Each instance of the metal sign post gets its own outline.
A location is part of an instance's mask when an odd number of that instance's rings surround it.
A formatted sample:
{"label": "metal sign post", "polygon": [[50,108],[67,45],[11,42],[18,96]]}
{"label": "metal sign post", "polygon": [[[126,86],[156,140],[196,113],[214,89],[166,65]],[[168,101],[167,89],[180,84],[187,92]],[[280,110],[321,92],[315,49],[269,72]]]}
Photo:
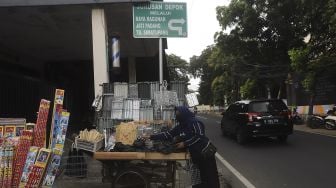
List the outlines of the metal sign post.
{"label": "metal sign post", "polygon": [[140,3],[134,4],[133,9],[133,34],[134,38],[159,38],[159,72],[160,90],[163,90],[163,55],[162,38],[174,37],[177,38],[183,38],[187,37],[187,8],[186,3],[174,2],[151,2],[149,3]]}
{"label": "metal sign post", "polygon": [[160,91],[163,91],[163,55],[162,50],[163,52],[162,45],[162,38],[159,38],[159,77],[160,87]]}

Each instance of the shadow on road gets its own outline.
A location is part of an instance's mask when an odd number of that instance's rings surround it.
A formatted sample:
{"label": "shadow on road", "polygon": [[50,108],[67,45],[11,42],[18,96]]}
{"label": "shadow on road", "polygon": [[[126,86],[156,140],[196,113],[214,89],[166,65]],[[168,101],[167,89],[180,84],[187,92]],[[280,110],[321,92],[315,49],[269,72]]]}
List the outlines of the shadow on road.
{"label": "shadow on road", "polygon": [[275,147],[279,147],[279,148],[283,147],[287,147],[292,146],[292,142],[291,144],[290,139],[286,142],[281,142],[275,138],[267,137],[250,138],[248,142],[249,143],[247,143],[243,145],[239,145],[233,137],[229,136],[226,136],[222,138],[225,139],[237,145],[237,146],[249,148],[256,148],[260,147],[261,148],[270,147],[274,148]]}

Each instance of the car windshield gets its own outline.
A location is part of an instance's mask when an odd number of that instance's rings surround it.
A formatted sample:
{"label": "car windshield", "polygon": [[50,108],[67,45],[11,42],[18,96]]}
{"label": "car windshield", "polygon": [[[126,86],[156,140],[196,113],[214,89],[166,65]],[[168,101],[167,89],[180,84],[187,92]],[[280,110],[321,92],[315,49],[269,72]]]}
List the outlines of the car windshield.
{"label": "car windshield", "polygon": [[279,111],[283,111],[287,110],[287,106],[281,101],[259,101],[257,102],[253,102],[249,104],[249,111],[252,112],[270,112]]}

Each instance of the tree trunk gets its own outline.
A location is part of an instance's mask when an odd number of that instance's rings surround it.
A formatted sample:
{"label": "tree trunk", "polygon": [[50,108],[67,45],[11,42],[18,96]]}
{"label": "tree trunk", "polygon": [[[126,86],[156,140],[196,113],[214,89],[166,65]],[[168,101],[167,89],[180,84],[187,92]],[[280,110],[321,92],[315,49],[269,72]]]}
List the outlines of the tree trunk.
{"label": "tree trunk", "polygon": [[310,96],[309,108],[308,112],[308,116],[314,115],[313,114],[313,110],[314,104],[315,94],[313,91]]}

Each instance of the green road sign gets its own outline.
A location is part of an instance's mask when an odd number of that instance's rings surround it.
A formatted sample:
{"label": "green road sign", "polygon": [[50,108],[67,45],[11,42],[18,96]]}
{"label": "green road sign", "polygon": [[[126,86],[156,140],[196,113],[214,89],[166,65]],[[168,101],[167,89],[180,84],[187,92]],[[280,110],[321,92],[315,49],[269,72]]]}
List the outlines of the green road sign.
{"label": "green road sign", "polygon": [[133,36],[136,38],[154,38],[183,37],[187,37],[187,8],[186,3],[157,2],[151,2],[149,3],[141,3],[133,5]]}

